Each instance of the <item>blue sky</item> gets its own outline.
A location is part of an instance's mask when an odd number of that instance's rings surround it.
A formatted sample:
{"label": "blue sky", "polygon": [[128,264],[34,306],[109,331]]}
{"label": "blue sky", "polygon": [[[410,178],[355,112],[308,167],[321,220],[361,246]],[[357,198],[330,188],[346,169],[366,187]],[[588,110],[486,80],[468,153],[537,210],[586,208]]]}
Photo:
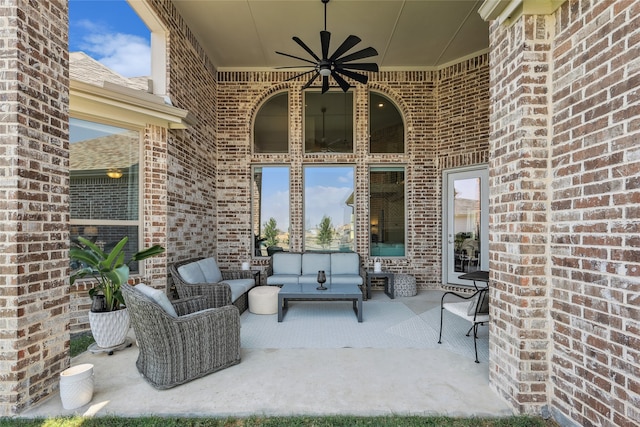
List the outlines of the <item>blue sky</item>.
{"label": "blue sky", "polygon": [[[304,176],[305,186],[305,228],[313,228],[318,225],[324,215],[331,216],[334,227],[349,223],[352,210],[345,205],[345,201],[352,194],[354,185],[353,168],[348,166],[321,167],[306,167]],[[262,223],[267,222],[272,216],[276,221],[280,230],[285,231],[289,220],[289,167],[264,167],[263,172],[262,187]]]}
{"label": "blue sky", "polygon": [[150,32],[135,12],[125,0],[69,0],[69,52],[82,51],[125,77],[150,76]]}

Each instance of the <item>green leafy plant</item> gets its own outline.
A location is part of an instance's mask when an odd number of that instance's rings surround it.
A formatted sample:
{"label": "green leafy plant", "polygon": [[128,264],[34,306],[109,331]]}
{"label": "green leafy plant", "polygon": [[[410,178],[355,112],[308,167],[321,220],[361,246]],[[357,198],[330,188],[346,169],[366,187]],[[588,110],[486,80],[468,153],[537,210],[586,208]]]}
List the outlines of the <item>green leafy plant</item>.
{"label": "green leafy plant", "polygon": [[129,279],[130,264],[163,253],[165,249],[158,244],[133,254],[125,263],[125,255],[124,250],[129,238],[125,236],[108,252],[103,251],[100,247],[86,238],[78,237],[78,244],[70,248],[70,259],[82,266],[71,273],[70,279],[71,285],[78,279],[88,276],[95,278],[98,284],[88,292],[92,299],[99,294],[104,295],[106,307],[106,311],[113,311],[119,309],[125,303],[121,291],[121,285]]}
{"label": "green leafy plant", "polygon": [[317,237],[316,238],[317,243],[321,245],[324,249],[325,248],[330,245],[333,239],[335,233],[332,224],[331,220],[328,216],[324,215],[321,220]]}
{"label": "green leafy plant", "polygon": [[264,235],[266,239],[266,247],[272,246],[276,246],[279,242],[277,236],[279,232],[277,228],[277,223],[275,218],[271,217],[268,222],[264,223]]}

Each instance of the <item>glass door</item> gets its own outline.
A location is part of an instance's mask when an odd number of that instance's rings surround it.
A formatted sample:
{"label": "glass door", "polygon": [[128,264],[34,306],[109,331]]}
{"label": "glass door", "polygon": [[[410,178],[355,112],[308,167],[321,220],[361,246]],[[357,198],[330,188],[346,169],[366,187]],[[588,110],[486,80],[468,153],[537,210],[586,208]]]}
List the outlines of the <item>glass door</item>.
{"label": "glass door", "polygon": [[478,168],[461,169],[445,171],[443,178],[443,211],[444,215],[443,224],[443,283],[470,285],[469,281],[458,279],[462,274],[478,270],[488,270],[488,169],[485,165]]}

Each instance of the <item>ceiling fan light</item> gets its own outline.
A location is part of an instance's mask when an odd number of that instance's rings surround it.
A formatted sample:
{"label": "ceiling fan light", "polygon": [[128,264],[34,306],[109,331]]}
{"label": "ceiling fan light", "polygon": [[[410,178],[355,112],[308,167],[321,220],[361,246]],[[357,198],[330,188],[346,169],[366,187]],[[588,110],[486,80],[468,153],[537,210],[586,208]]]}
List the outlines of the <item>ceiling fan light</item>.
{"label": "ceiling fan light", "polygon": [[120,169],[116,168],[111,168],[107,170],[107,176],[110,178],[114,179],[118,179],[122,177],[123,176],[123,172]]}
{"label": "ceiling fan light", "polygon": [[327,67],[320,67],[319,72],[320,75],[324,77],[327,77],[331,75],[331,69]]}

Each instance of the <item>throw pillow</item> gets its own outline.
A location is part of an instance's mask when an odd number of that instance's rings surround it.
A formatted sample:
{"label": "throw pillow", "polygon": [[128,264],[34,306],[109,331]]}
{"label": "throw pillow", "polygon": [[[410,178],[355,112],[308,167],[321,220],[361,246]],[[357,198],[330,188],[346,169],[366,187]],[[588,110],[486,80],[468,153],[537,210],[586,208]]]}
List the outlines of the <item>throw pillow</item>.
{"label": "throw pillow", "polygon": [[135,286],[135,289],[139,291],[154,301],[168,314],[173,317],[178,317],[177,313],[174,308],[167,296],[163,291],[151,287],[141,283]]}
{"label": "throw pillow", "polygon": [[183,281],[187,283],[192,284],[205,283],[205,278],[203,273],[200,267],[197,262],[191,262],[191,263],[180,266],[177,270],[179,274]]}
{"label": "throw pillow", "polygon": [[223,279],[222,274],[214,258],[207,258],[197,261],[197,263],[200,267],[204,276],[206,283],[220,283]]}

